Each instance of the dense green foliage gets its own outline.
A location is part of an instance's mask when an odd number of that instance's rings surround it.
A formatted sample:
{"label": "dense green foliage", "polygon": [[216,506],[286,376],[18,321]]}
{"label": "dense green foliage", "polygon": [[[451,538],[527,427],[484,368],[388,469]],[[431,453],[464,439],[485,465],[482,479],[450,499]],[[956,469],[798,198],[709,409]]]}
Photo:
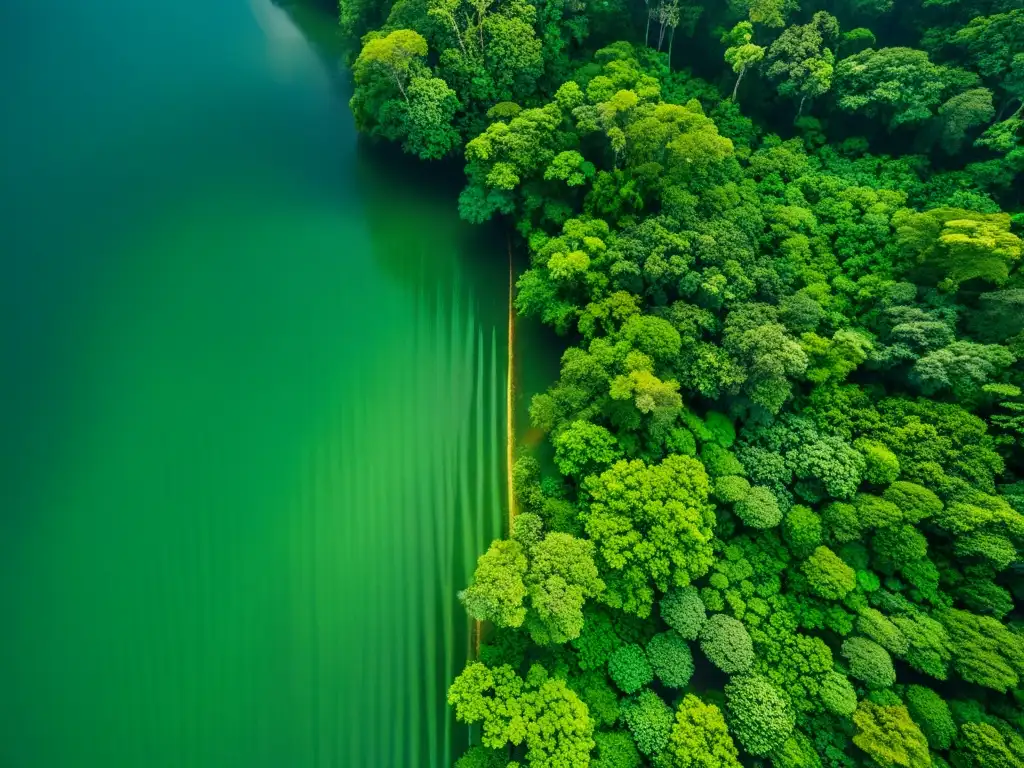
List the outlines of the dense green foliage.
{"label": "dense green foliage", "polygon": [[995,768],[1024,765],[1024,560],[1024,280],[1019,267],[1024,250],[1024,10],[1018,0],[740,0],[710,4],[681,0],[402,0],[389,4],[342,0],[342,29],[355,41],[353,109],[358,127],[425,159],[464,155],[467,184],[458,204],[467,221],[510,220],[531,260],[516,284],[516,309],[545,323],[566,339],[559,378],[530,404],[531,421],[552,443],[553,467],[522,457],[513,474],[521,514],[509,540],[492,544],[461,599],[494,633],[449,692],[459,720],[483,724],[480,746],[463,757],[464,765],[726,768],[772,764],[780,768]]}

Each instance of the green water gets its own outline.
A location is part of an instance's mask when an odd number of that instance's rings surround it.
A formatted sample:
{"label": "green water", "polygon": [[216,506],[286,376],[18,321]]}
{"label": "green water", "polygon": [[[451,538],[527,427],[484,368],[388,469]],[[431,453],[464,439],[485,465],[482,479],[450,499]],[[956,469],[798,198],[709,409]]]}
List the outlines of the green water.
{"label": "green water", "polygon": [[[164,3],[6,0],[0,9],[0,63],[4,67],[0,250],[3,265],[0,398],[0,616],[0,765],[4,768],[266,768],[432,766],[448,764],[466,738],[444,707],[444,687],[469,652],[468,623],[455,598],[479,553],[503,525],[506,266],[502,241],[459,225],[449,187],[358,147],[334,59],[314,50],[283,12],[262,0]],[[332,40],[330,20],[305,17],[319,41]]]}

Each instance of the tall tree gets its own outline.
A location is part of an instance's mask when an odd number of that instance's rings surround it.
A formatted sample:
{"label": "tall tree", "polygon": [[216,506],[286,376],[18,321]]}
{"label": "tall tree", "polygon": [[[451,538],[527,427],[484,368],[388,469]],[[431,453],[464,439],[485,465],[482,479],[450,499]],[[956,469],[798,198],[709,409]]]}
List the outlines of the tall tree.
{"label": "tall tree", "polygon": [[924,51],[903,47],[869,49],[840,60],[835,71],[835,76],[840,108],[852,112],[859,112],[884,120],[890,129],[922,122],[931,118],[951,80],[950,73],[945,67],[932,62]]}
{"label": "tall tree", "polygon": [[839,24],[835,17],[825,11],[816,12],[809,24],[790,26],[774,41],[768,50],[765,61],[767,77],[779,82],[778,89],[780,94],[792,98],[799,98],[798,117],[802,114],[805,102],[824,94],[831,88],[835,58],[833,52],[828,46],[835,43],[839,33]]}
{"label": "tall tree", "polygon": [[749,68],[761,61],[764,57],[766,52],[765,48],[753,43],[753,25],[749,22],[743,21],[738,23],[728,32],[723,35],[721,40],[727,47],[724,56],[725,60],[732,68],[737,77],[731,96],[731,100],[735,101],[741,81]]}

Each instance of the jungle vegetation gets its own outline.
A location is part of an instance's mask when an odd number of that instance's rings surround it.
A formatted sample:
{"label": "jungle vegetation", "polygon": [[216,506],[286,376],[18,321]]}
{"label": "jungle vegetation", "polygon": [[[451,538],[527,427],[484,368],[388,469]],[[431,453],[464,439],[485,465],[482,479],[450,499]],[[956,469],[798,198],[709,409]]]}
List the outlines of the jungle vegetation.
{"label": "jungle vegetation", "polygon": [[467,221],[508,220],[531,257],[517,283],[516,309],[547,323],[565,338],[560,377],[531,405],[531,419],[553,446],[551,469],[524,455],[513,472],[519,513],[508,539],[492,543],[460,598],[470,614],[493,628],[478,657],[454,679],[447,697],[460,721],[477,725],[478,742],[457,763],[458,768],[724,768],[771,765],[781,768],[1020,768],[1024,763],[1024,431],[1024,212],[1024,8],[1019,0],[482,0],[341,0],[341,25],[353,44],[354,112],[358,129],[426,160],[464,158],[467,183],[458,204]]}

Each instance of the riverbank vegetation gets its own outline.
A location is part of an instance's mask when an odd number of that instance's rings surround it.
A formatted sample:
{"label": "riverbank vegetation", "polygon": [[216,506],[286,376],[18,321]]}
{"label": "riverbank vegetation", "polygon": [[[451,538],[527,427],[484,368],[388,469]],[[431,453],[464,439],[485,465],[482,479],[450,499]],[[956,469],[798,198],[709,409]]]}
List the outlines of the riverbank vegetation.
{"label": "riverbank vegetation", "polygon": [[1007,768],[1024,764],[1024,561],[1024,279],[1020,276],[1024,155],[1024,11],[1017,0],[760,0],[721,2],[594,0],[341,0],[342,29],[356,44],[352,106],[359,129],[427,160],[464,156],[467,182],[458,206],[469,222],[507,217],[532,259],[517,284],[517,311],[541,318],[566,339],[560,377],[531,405],[531,417],[554,447],[551,471],[523,456],[513,471],[519,514],[508,539],[492,543],[460,599],[494,630],[447,695],[459,720],[478,725],[479,741],[458,763],[461,768],[639,768],[712,768],[771,764],[780,768]]}

